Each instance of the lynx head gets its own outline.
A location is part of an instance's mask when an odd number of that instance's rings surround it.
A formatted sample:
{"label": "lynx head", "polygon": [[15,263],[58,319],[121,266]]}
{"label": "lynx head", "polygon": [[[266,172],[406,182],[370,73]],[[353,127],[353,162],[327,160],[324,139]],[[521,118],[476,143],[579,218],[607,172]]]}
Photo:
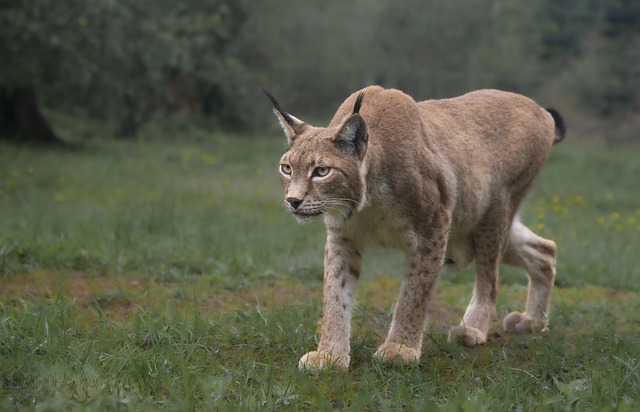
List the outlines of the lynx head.
{"label": "lynx head", "polygon": [[367,147],[368,136],[367,127],[359,112],[363,97],[362,93],[357,97],[352,114],[337,127],[320,128],[309,125],[284,111],[274,97],[265,91],[267,96],[273,104],[273,110],[281,125],[288,140],[289,148],[280,159],[279,172],[284,188],[285,207],[295,216],[299,223],[306,223],[313,217],[323,214],[339,219],[345,220],[350,218],[353,212],[361,209],[365,200],[365,186],[363,162]]}

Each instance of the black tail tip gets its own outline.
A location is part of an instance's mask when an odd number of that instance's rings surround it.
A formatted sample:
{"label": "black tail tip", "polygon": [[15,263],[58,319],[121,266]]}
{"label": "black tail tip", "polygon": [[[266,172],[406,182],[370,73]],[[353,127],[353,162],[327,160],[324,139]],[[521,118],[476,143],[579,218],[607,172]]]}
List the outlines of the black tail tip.
{"label": "black tail tip", "polygon": [[566,134],[566,126],[565,122],[563,118],[558,111],[552,108],[545,109],[550,113],[554,120],[555,124],[555,133],[556,137],[553,143],[558,143],[564,139]]}

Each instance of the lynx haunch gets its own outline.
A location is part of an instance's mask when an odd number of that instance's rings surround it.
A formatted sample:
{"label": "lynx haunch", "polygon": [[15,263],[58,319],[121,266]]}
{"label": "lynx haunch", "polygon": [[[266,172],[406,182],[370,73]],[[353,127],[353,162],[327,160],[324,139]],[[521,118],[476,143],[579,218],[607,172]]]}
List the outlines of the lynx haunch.
{"label": "lynx haunch", "polygon": [[503,319],[505,331],[522,333],[546,330],[551,291],[556,273],[556,246],[554,242],[537,236],[519,221],[518,211],[548,155],[552,145],[564,138],[565,124],[556,110],[542,108],[525,96],[494,90],[474,91],[458,98],[417,102],[401,91],[372,86],[353,94],[341,105],[327,128],[314,127],[285,112],[268,92],[290,147],[280,160],[280,175],[284,186],[286,207],[301,224],[318,215],[323,215],[327,231],[324,263],[323,320],[319,347],[299,360],[300,369],[314,370],[330,366],[347,369],[350,361],[350,324],[356,286],[360,274],[362,253],[368,248],[395,248],[403,251],[407,261],[406,273],[386,340],[374,354],[385,363],[399,359],[406,363],[419,360],[430,297],[442,267],[463,268],[475,260],[476,270],[474,292],[461,322],[450,329],[449,338],[471,347],[485,343],[498,296],[500,263],[522,267],[529,275],[529,287],[524,312],[513,312]]}

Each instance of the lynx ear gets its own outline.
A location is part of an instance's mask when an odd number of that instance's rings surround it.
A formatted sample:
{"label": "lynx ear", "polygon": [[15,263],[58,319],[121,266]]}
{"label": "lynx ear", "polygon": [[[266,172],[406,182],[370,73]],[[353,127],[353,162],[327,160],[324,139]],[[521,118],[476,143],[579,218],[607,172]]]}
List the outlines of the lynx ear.
{"label": "lynx ear", "polygon": [[305,123],[285,111],[281,107],[277,100],[266,90],[263,89],[263,91],[273,104],[273,110],[280,123],[291,147],[296,137],[303,132],[306,127]]}
{"label": "lynx ear", "polygon": [[366,151],[368,140],[368,130],[365,122],[359,113],[364,95],[364,91],[357,96],[352,115],[345,121],[334,139],[334,145],[341,151],[349,155],[354,155],[362,159]]}
{"label": "lynx ear", "polygon": [[348,155],[353,155],[362,159],[366,151],[368,139],[368,132],[366,124],[363,118],[358,113],[354,113],[343,124],[333,141],[334,145],[342,152]]}

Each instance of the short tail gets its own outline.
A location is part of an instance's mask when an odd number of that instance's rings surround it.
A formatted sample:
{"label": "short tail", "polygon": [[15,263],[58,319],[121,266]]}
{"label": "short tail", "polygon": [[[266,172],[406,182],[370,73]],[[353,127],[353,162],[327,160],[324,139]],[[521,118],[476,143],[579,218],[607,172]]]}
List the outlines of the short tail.
{"label": "short tail", "polygon": [[566,130],[566,125],[563,118],[558,111],[552,108],[545,109],[550,113],[554,120],[555,124],[555,137],[554,144],[558,143],[565,138]]}

